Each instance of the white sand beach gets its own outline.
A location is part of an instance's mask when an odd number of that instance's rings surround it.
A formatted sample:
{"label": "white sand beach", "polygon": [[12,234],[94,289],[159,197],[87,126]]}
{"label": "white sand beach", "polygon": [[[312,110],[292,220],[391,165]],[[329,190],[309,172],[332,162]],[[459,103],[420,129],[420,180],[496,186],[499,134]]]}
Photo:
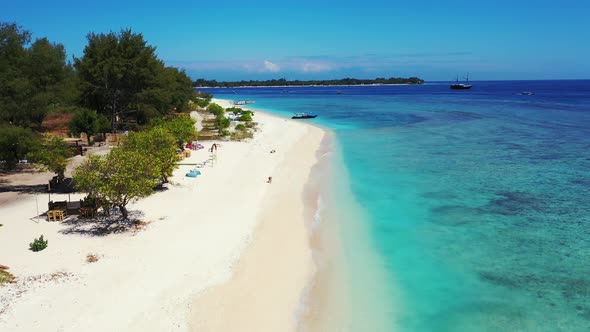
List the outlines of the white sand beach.
{"label": "white sand beach", "polygon": [[[311,168],[317,162],[316,152],[325,133],[322,129],[303,123],[256,112],[255,121],[259,122],[259,130],[250,142],[221,142],[214,167],[201,168],[202,175],[195,179],[183,176],[194,166],[184,165],[176,170],[167,189],[130,205],[130,212],[147,224],[143,229],[120,229],[119,233],[93,222],[49,222],[36,217],[37,205],[42,213],[47,209],[48,195],[6,192],[0,192],[0,264],[8,266],[18,282],[0,287],[0,331],[30,331],[38,329],[53,331],[286,331],[296,329],[301,298],[314,271],[303,197]],[[28,251],[28,243],[42,234],[50,241],[47,249],[36,253]],[[209,158],[207,149],[196,151],[181,163],[195,163]],[[85,262],[88,254],[95,254],[100,259],[93,263]],[[24,179],[11,179],[1,184],[14,186]],[[203,142],[208,149],[214,142]],[[73,201],[82,195],[70,195]],[[224,101],[213,100],[227,107]],[[267,183],[268,176],[272,176],[272,183]],[[47,180],[39,177],[39,184]]]}

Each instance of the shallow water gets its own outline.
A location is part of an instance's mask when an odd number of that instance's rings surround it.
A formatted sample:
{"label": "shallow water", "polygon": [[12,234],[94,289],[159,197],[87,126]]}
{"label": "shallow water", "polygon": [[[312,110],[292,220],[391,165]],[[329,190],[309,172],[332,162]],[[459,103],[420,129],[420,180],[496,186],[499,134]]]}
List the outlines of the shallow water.
{"label": "shallow water", "polygon": [[[360,207],[361,223],[368,235],[360,244],[353,236],[342,236],[351,271],[363,269],[363,259],[349,257],[360,246],[373,250],[385,278],[353,277],[349,286],[353,289],[376,289],[396,304],[388,315],[389,327],[404,331],[486,331],[509,330],[536,331],[590,331],[590,91],[590,81],[523,81],[519,82],[475,82],[471,91],[450,91],[446,83],[414,86],[209,89],[219,98],[256,100],[255,107],[285,116],[297,111],[314,111],[320,115],[315,122],[333,130],[342,156],[346,179],[354,200]],[[344,215],[349,204],[331,206]],[[536,92],[534,96],[518,95],[523,90]],[[343,223],[344,233],[354,235]],[[361,292],[351,292],[353,297],[362,297]],[[363,310],[361,321],[370,319]],[[377,301],[373,306],[381,306],[386,302]],[[351,330],[360,330],[359,325],[352,325]]]}

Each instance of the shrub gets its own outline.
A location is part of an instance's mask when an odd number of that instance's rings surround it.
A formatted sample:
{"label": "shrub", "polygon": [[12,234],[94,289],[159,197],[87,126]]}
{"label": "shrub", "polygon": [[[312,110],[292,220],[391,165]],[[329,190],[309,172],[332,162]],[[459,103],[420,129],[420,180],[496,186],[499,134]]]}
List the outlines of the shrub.
{"label": "shrub", "polygon": [[248,139],[253,138],[253,133],[247,129],[245,130],[236,131],[231,134],[231,138],[232,140],[241,141],[245,139]]}
{"label": "shrub", "polygon": [[199,107],[204,108],[208,106],[210,102],[209,100],[197,98],[197,99],[194,100],[194,103],[199,106]]}
{"label": "shrub", "polygon": [[7,266],[1,265],[0,266],[0,285],[4,284],[5,283],[12,283],[16,282],[16,279],[10,272],[6,271],[8,268]]}
{"label": "shrub", "polygon": [[83,132],[88,134],[90,136],[100,132],[106,132],[110,131],[110,122],[108,126],[105,131],[101,123],[100,116],[96,111],[83,108],[83,109],[78,110],[72,119],[69,124],[69,129],[72,134],[76,136]]}
{"label": "shrub", "polygon": [[234,114],[235,115],[237,115],[243,112],[243,109],[236,107],[230,107],[232,108],[228,108],[227,107],[226,112],[230,112]]}
{"label": "shrub", "polygon": [[238,131],[242,131],[247,129],[247,127],[243,124],[238,124],[237,126],[236,124],[235,130]]}
{"label": "shrub", "polygon": [[217,116],[221,116],[224,114],[224,110],[223,107],[217,104],[213,103],[210,103],[207,108],[209,112]]}
{"label": "shrub", "polygon": [[243,113],[238,119],[239,121],[250,122],[253,120],[252,116],[248,111],[247,113]]}
{"label": "shrub", "polygon": [[231,120],[228,118],[222,116],[217,118],[216,123],[217,128],[221,130],[222,129],[230,128],[229,127],[231,123]]}
{"label": "shrub", "polygon": [[39,145],[39,140],[35,134],[29,129],[6,124],[0,124],[0,161],[2,161],[5,168],[11,169],[17,164],[19,160],[23,159]]}
{"label": "shrub", "polygon": [[48,240],[44,240],[43,235],[42,235],[38,238],[34,239],[34,241],[29,244],[29,250],[33,250],[31,251],[36,252],[43,250],[47,247],[48,243]]}

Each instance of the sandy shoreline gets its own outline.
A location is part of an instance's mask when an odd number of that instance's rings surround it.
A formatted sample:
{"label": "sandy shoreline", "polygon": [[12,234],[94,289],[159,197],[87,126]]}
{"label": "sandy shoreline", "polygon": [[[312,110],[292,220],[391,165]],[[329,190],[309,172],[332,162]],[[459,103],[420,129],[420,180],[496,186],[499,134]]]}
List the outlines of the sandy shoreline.
{"label": "sandy shoreline", "polygon": [[[323,129],[257,112],[255,118],[261,128],[250,143],[222,142],[216,165],[202,170],[203,175],[195,180],[183,176],[192,166],[182,166],[175,172],[169,189],[135,203],[131,208],[147,225],[145,230],[115,232],[92,223],[73,222],[53,223],[34,219],[37,204],[44,213],[48,199],[47,195],[18,194],[19,200],[0,206],[0,217],[4,226],[0,228],[0,264],[7,265],[20,282],[0,288],[0,331],[27,331],[41,328],[50,330],[151,331],[192,330],[205,331],[228,330],[284,331],[295,329],[301,298],[314,271],[303,197],[311,168],[317,161],[316,152],[325,133]],[[28,242],[41,234],[50,240],[48,248],[38,254],[28,251]],[[207,150],[200,150],[183,163],[197,162],[208,158]],[[95,254],[101,259],[95,263],[85,262],[86,254]],[[0,200],[15,193],[0,192]],[[273,177],[272,185],[265,182],[269,175]]]}

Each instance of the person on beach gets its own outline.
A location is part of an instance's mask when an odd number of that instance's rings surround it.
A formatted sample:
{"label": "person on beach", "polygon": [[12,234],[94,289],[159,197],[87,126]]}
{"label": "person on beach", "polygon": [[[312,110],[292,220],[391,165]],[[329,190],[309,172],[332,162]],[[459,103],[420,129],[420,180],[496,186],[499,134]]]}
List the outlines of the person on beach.
{"label": "person on beach", "polygon": [[272,182],[272,177],[270,176],[269,175],[267,183],[271,184]]}

